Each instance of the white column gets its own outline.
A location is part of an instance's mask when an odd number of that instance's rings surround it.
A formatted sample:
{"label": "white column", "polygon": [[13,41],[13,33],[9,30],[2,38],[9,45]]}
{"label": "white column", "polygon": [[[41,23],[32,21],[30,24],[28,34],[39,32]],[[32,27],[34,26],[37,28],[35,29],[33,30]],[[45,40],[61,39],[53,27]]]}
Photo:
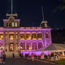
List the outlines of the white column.
{"label": "white column", "polygon": [[37,51],[38,49],[38,41],[37,43]]}
{"label": "white column", "polygon": [[27,49],[26,44],[26,31],[25,34],[25,51]]}
{"label": "white column", "polygon": [[32,41],[31,43],[31,51],[32,49]]}
{"label": "white column", "polygon": [[36,36],[37,44],[36,42],[37,46],[37,51],[38,49],[38,35],[37,37],[38,32],[36,32]]}
{"label": "white column", "polygon": [[43,49],[45,44],[44,43],[44,33],[42,31],[42,41],[43,47]]}
{"label": "white column", "polygon": [[37,35],[38,33],[36,31],[36,40],[38,40],[38,36]]}
{"label": "white column", "polygon": [[18,51],[20,48],[20,32],[18,30]]}
{"label": "white column", "polygon": [[32,39],[32,31],[31,33],[31,41]]}
{"label": "white column", "polygon": [[50,40],[50,44],[52,44],[52,41],[51,30],[49,32]]}
{"label": "white column", "polygon": [[7,32],[7,51],[9,51],[9,43],[10,45],[9,38],[9,32]]}
{"label": "white column", "polygon": [[[32,31],[31,33],[31,41],[32,39]],[[32,49],[32,41],[31,43],[31,51]]]}
{"label": "white column", "polygon": [[3,34],[3,47],[5,51],[5,31]]}
{"label": "white column", "polygon": [[46,48],[46,43],[47,45],[46,40],[46,31],[44,31],[44,43]]}
{"label": "white column", "polygon": [[27,50],[26,44],[26,40],[25,43],[25,50]]}
{"label": "white column", "polygon": [[14,32],[14,49],[16,52],[16,32]]}
{"label": "white column", "polygon": [[25,33],[25,41],[26,39],[26,31]]}

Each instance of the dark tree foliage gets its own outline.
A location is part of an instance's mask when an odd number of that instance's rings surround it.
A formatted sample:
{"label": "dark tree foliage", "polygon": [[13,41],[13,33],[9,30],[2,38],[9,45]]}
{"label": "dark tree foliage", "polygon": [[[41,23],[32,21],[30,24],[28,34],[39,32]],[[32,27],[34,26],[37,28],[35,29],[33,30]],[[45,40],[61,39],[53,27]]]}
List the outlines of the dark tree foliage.
{"label": "dark tree foliage", "polygon": [[65,43],[65,29],[53,29],[52,32],[52,42],[55,43]]}

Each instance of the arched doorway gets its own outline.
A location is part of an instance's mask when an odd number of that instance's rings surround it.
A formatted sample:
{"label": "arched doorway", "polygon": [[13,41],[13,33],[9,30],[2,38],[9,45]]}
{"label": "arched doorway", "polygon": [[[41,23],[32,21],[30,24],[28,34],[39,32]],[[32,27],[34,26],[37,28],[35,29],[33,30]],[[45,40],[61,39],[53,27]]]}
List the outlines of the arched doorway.
{"label": "arched doorway", "polygon": [[21,50],[25,50],[25,44],[26,43],[22,42],[20,44],[21,49],[20,47]]}
{"label": "arched doorway", "polygon": [[38,49],[44,48],[43,47],[43,46],[42,42],[39,42],[38,45]]}
{"label": "arched doorway", "polygon": [[9,46],[9,51],[14,51],[14,43],[10,43]]}
{"label": "arched doorway", "polygon": [[37,44],[38,43],[34,42],[32,44],[32,50],[37,50]]}

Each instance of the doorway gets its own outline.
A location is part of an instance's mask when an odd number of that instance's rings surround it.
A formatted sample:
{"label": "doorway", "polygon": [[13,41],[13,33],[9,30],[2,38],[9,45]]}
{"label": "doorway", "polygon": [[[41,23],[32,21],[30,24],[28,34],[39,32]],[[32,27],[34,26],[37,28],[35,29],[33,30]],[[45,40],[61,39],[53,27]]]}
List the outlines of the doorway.
{"label": "doorway", "polygon": [[9,51],[14,51],[14,43],[10,43],[9,47]]}

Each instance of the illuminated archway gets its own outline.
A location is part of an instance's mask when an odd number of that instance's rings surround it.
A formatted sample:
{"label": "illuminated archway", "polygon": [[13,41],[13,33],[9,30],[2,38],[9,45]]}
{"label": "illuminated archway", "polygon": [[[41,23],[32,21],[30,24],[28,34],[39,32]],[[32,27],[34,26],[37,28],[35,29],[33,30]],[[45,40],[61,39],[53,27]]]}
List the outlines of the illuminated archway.
{"label": "illuminated archway", "polygon": [[42,42],[38,42],[38,49],[43,48]]}
{"label": "illuminated archway", "polygon": [[32,39],[35,40],[37,39],[36,34],[35,32],[32,32]]}
{"label": "illuminated archway", "polygon": [[31,34],[32,33],[28,32],[26,34],[26,40],[31,40]]}
{"label": "illuminated archway", "polygon": [[25,39],[25,34],[26,33],[22,32],[20,34],[20,39],[23,40]]}
{"label": "illuminated archway", "polygon": [[38,35],[37,36],[38,40],[42,40],[42,33],[40,32],[36,34]]}

